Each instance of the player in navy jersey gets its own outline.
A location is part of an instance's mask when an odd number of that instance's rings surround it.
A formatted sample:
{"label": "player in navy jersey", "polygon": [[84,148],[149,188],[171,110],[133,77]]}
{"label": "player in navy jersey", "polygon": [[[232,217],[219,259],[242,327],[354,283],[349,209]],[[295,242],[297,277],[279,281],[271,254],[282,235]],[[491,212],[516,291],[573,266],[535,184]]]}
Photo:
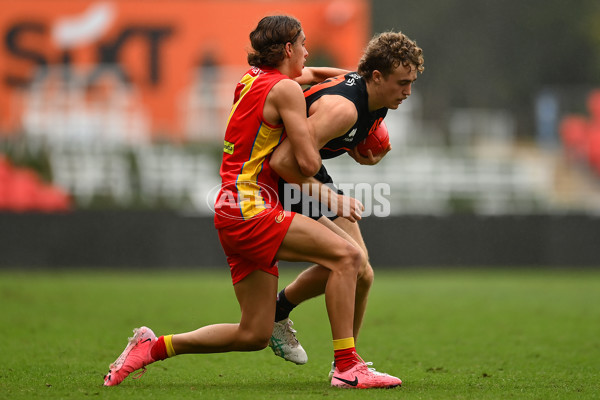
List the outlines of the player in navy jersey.
{"label": "player in navy jersey", "polygon": [[[386,32],[376,36],[370,41],[360,62],[357,71],[329,79],[306,90],[305,95],[310,123],[313,128],[322,159],[333,158],[347,153],[360,164],[375,165],[391,150],[391,145],[375,157],[371,152],[365,157],[356,150],[356,146],[378,127],[389,109],[396,109],[411,93],[411,88],[417,77],[424,70],[422,51],[414,42],[402,33]],[[270,345],[276,354],[291,362],[298,358],[307,359],[306,354],[296,338],[289,319],[290,312],[297,305],[324,292],[330,273],[320,265],[313,265],[304,271],[289,285],[279,292],[275,320],[275,326]],[[374,279],[373,269],[368,260],[368,253],[358,225],[343,218],[336,218],[337,211],[325,213],[323,209],[309,215],[347,239],[357,244],[365,253],[365,262],[360,268],[357,279],[354,321],[354,337],[356,342],[366,309],[368,294]],[[293,165],[289,144],[284,141],[274,153],[270,162],[272,167],[286,182],[280,181],[280,199],[286,199],[285,191],[290,189],[288,182],[309,187],[318,181],[331,184],[334,182],[323,165],[313,178],[304,178]],[[302,212],[302,201],[292,204],[284,204],[285,208]],[[335,364],[330,374],[335,379],[338,372]]]}
{"label": "player in navy jersey", "polygon": [[388,108],[384,107],[373,110],[369,109],[369,99],[366,81],[357,72],[351,72],[344,75],[329,79],[304,91],[307,107],[307,111],[316,102],[324,96],[340,96],[346,99],[354,105],[357,113],[354,124],[350,129],[340,136],[331,138],[320,150],[322,159],[328,159],[342,155],[351,150],[359,143],[365,139],[371,130],[375,129],[387,114]]}
{"label": "player in navy jersey", "polygon": [[[339,96],[332,98],[334,102],[348,100],[342,104],[344,108],[352,107],[356,108],[356,116],[348,115],[347,119],[355,121],[351,128],[341,135],[337,131],[324,129],[316,131],[319,137],[323,136],[323,140],[330,139],[320,150],[321,159],[328,159],[340,156],[348,152],[361,158],[354,158],[362,164],[376,165],[391,148],[389,145],[385,152],[376,158],[371,159],[362,156],[354,150],[357,144],[361,142],[380,125],[387,114],[389,108],[383,107],[373,110],[369,109],[369,98],[366,81],[357,72],[349,72],[343,75],[328,79],[305,90],[304,93],[309,114],[312,106],[325,96]],[[310,207],[306,207],[307,201],[302,201],[301,194],[294,193],[291,197],[290,192],[296,189],[288,184],[281,178],[279,184],[279,197],[283,202],[286,209],[305,214],[317,220],[325,214],[332,220],[337,218],[335,212],[326,209],[320,203],[316,205],[317,213]],[[331,185],[334,183],[323,164],[315,177],[318,181]],[[296,200],[293,202],[285,202],[292,197]],[[325,112],[326,107],[319,107]]]}

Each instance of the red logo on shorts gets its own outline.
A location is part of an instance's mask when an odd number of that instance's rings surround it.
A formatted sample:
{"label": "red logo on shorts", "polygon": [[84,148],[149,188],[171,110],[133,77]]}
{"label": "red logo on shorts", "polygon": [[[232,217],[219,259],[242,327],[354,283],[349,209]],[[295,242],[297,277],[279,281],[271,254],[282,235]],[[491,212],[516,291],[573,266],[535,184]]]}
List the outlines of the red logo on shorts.
{"label": "red logo on shorts", "polygon": [[280,212],[275,218],[275,222],[277,223],[281,223],[285,218],[285,211],[280,211]]}

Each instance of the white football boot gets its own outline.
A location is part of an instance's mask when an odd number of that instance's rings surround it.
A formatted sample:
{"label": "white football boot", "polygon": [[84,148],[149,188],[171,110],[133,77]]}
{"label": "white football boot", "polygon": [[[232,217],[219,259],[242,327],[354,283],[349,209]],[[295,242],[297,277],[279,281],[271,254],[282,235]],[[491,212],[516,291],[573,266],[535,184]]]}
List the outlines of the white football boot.
{"label": "white football boot", "polygon": [[307,354],[300,343],[298,341],[295,334],[297,331],[292,328],[293,322],[288,318],[274,323],[274,327],[272,335],[269,341],[269,346],[277,356],[281,357],[286,360],[299,365],[305,364],[308,359]]}

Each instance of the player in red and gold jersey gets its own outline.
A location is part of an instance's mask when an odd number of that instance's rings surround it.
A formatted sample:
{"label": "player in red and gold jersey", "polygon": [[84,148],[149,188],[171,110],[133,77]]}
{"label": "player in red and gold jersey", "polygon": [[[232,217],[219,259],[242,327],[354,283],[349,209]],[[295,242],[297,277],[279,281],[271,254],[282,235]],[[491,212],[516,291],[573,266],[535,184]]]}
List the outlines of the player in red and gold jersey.
{"label": "player in red and gold jersey", "polygon": [[[123,352],[112,365],[103,383],[107,386],[117,385],[131,373],[151,363],[181,354],[260,350],[267,346],[272,332],[278,283],[277,259],[315,262],[328,268],[331,272],[325,293],[332,334],[335,360],[341,363],[354,356],[353,331],[354,300],[358,268],[364,263],[364,254],[357,246],[316,221],[302,215],[284,211],[276,196],[278,178],[269,167],[270,155],[285,136],[301,173],[307,177],[314,176],[322,163],[307,119],[305,101],[300,84],[335,75],[340,72],[329,69],[303,69],[307,52],[304,46],[305,37],[299,21],[289,16],[264,17],[250,36],[253,52],[247,57],[251,68],[238,83],[225,135],[224,152],[221,169],[222,185],[215,206],[215,224],[229,264],[235,291],[241,310],[241,322],[206,326],[186,333],[156,337],[149,327],[138,328]],[[399,380],[384,382],[363,363],[357,381],[349,381],[348,385],[358,388],[399,386]],[[340,209],[340,215],[353,221],[360,219],[362,203],[349,198],[346,209]],[[323,192],[331,205],[343,197],[323,185]]]}
{"label": "player in red and gold jersey", "polygon": [[[222,183],[215,205],[215,225],[219,232],[219,237],[225,251],[230,268],[234,285],[258,268],[277,276],[277,264],[274,259],[280,244],[288,229],[293,217],[292,213],[285,213],[278,199],[276,189],[278,176],[272,171],[268,162],[269,155],[285,136],[283,123],[271,118],[267,119],[263,110],[269,105],[266,100],[271,90],[287,93],[281,89],[281,84],[296,85],[276,68],[253,67],[243,77],[236,87],[233,106],[228,120],[224,143],[223,159],[220,171]],[[310,155],[310,141],[305,152]],[[249,237],[253,240],[239,240]]]}

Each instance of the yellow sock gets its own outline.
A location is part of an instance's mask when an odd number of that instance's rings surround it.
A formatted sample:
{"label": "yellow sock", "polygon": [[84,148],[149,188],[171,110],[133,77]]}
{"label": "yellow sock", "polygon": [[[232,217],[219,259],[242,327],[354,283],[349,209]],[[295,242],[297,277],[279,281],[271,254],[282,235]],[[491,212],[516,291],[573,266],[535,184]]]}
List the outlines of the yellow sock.
{"label": "yellow sock", "polygon": [[173,335],[165,335],[164,338],[165,345],[168,357],[172,357],[176,355],[176,354],[173,347],[172,340]]}
{"label": "yellow sock", "polygon": [[347,370],[356,364],[357,362],[354,339],[353,337],[349,337],[349,338],[333,340],[334,352],[334,357],[335,365],[338,370],[342,372]]}
{"label": "yellow sock", "polygon": [[350,338],[338,339],[334,339],[333,342],[334,351],[338,350],[342,350],[355,347],[354,338],[355,337],[348,337]]}

